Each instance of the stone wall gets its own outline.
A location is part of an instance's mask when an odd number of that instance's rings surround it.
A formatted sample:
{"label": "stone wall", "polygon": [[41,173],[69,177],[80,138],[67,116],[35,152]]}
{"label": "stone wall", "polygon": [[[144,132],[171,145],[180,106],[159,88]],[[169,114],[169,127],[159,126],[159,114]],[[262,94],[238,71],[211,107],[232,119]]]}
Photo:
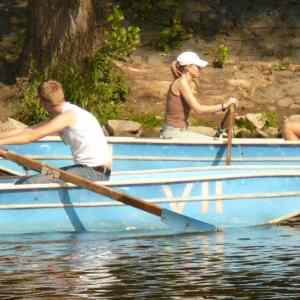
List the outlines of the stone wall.
{"label": "stone wall", "polygon": [[277,57],[282,58],[288,57],[294,63],[300,63],[300,1],[294,0],[287,0],[283,1],[273,0],[215,0],[186,0],[184,3],[184,23],[193,29],[194,33],[200,37],[211,41],[223,39],[233,45],[232,49],[237,55],[246,56],[257,59],[264,59]]}

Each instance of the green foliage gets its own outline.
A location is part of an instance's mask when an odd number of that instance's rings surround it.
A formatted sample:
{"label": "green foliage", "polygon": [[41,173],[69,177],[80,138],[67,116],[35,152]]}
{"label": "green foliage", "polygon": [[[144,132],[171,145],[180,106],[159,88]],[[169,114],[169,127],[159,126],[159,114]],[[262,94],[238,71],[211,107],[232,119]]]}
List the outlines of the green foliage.
{"label": "green foliage", "polygon": [[147,114],[135,116],[132,117],[131,120],[134,121],[141,123],[144,126],[142,127],[151,128],[159,127],[163,124],[161,116],[158,116],[152,113],[147,113]]}
{"label": "green foliage", "polygon": [[[235,123],[236,127],[244,130],[238,130],[238,132],[235,136],[241,138],[246,137],[261,137],[261,135],[253,123],[249,121],[246,117],[242,118],[236,118]],[[272,127],[275,128],[279,128],[279,121],[278,116],[276,112],[263,112],[260,119],[264,122],[263,128],[261,129],[265,130]]]}
{"label": "green foliage", "polygon": [[123,59],[127,57],[134,52],[140,44],[140,28],[136,26],[129,26],[126,28],[123,24],[125,18],[123,13],[119,6],[115,6],[112,13],[107,19],[110,24],[110,29],[105,31],[104,47],[105,51],[110,56],[119,59]]}
{"label": "green foliage", "polygon": [[60,81],[64,88],[66,99],[92,112],[100,121],[104,123],[111,118],[117,118],[119,113],[118,108],[118,104],[126,99],[129,91],[127,83],[117,71],[110,58],[110,57],[103,55],[100,50],[93,58],[86,62],[84,70],[78,66],[62,66],[56,68],[46,75],[39,76],[35,76],[35,79],[25,84],[24,91],[24,97],[20,109],[16,112],[16,117],[27,124],[31,125],[46,119],[48,116],[40,105],[37,96],[37,88],[42,81],[46,78],[51,78]]}
{"label": "green foliage", "polygon": [[20,30],[20,29],[13,35],[4,36],[4,37],[0,39],[1,48],[3,48],[0,53],[0,60],[3,60],[8,62],[12,62],[16,60],[19,56],[23,48],[24,43],[26,36],[26,30],[24,29]]}
{"label": "green foliage", "polygon": [[148,0],[139,1],[133,0],[128,0],[121,4],[126,9],[131,12],[133,18],[138,21],[142,21],[142,22],[146,20],[150,17],[150,19],[152,15],[154,10],[155,3],[159,2],[158,1]]}
{"label": "green foliage", "polygon": [[272,67],[274,71],[283,71],[288,70],[290,64],[291,63],[287,61],[284,61],[280,62],[275,64],[274,63]]}
{"label": "green foliage", "polygon": [[219,126],[217,125],[215,120],[205,120],[197,118],[192,118],[190,122],[190,125],[193,126],[197,127],[200,126],[215,128],[216,128]]}
{"label": "green foliage", "polygon": [[118,118],[119,112],[118,104],[126,99],[129,91],[129,88],[127,83],[113,63],[113,58],[124,59],[131,54],[139,43],[139,28],[130,25],[127,29],[121,25],[124,20],[124,15],[117,6],[107,20],[111,23],[111,31],[105,31],[106,40],[103,47],[91,58],[86,61],[82,66],[76,65],[64,65],[57,66],[48,71],[43,74],[37,74],[33,66],[31,80],[23,84],[23,99],[20,108],[16,113],[15,117],[21,120],[27,124],[31,125],[46,119],[48,115],[40,105],[37,96],[37,88],[42,81],[50,78],[61,82],[64,88],[66,97],[68,100],[90,111],[104,124],[109,119]]}
{"label": "green foliage", "polygon": [[151,25],[156,24],[164,26],[170,22],[168,21],[175,16],[179,17],[182,13],[182,9],[183,1],[177,0],[145,0],[141,1],[131,0],[123,0],[119,3],[121,3],[122,7],[129,15],[132,18],[141,25],[145,25],[145,22],[149,22]]}
{"label": "green foliage", "polygon": [[37,101],[37,89],[41,82],[41,78],[32,80],[31,83],[25,79],[22,81],[19,80],[18,84],[19,92],[24,95],[22,101],[18,107],[15,113],[15,118],[20,120],[28,125],[33,125],[47,119],[48,115],[45,109],[41,106],[39,101]]}
{"label": "green foliage", "polygon": [[182,23],[183,6],[185,2],[177,0],[147,0],[143,1],[125,0],[121,2],[123,7],[136,22],[144,27],[146,27],[147,22],[155,32],[159,32],[159,36],[154,38],[153,42],[151,43],[156,49],[167,52],[168,51],[180,47],[184,41],[190,36],[188,32],[184,27]]}
{"label": "green foliage", "polygon": [[172,49],[178,48],[182,45],[183,41],[187,39],[188,35],[183,27],[181,23],[181,21],[178,17],[174,17],[176,18],[173,18],[170,26],[163,29],[160,33],[159,38],[155,45],[158,50],[161,50],[166,52]]}
{"label": "green foliage", "polygon": [[266,128],[273,127],[277,128],[279,127],[279,123],[278,116],[276,112],[265,112],[261,114],[263,114],[263,118],[267,121],[266,122],[264,127]]}
{"label": "green foliage", "polygon": [[229,48],[227,47],[223,44],[219,45],[216,51],[215,56],[213,63],[214,66],[217,67],[222,68],[227,60],[228,60],[229,56]]}
{"label": "green foliage", "polygon": [[114,65],[110,57],[105,55],[100,51],[99,51],[94,58],[90,63],[90,68],[91,72],[87,78],[88,84],[92,89],[91,97],[88,99],[89,103],[87,109],[94,112],[99,119],[100,120],[105,123],[109,119],[113,119],[117,118],[119,113],[118,106],[119,103],[125,101],[127,96],[129,92],[129,88],[127,83],[125,79],[123,78]]}
{"label": "green foliage", "polygon": [[255,127],[248,119],[244,118],[240,118],[235,120],[235,125],[239,128],[243,128],[249,130],[250,132],[254,132],[256,129]]}

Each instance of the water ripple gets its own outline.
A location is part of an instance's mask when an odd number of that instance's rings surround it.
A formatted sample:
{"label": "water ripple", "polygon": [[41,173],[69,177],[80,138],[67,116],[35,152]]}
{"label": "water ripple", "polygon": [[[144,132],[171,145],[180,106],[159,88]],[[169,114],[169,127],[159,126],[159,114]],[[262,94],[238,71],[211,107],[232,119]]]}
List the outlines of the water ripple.
{"label": "water ripple", "polygon": [[237,230],[225,233],[221,232],[207,235],[194,235],[150,238],[146,237],[132,238],[104,237],[98,234],[69,234],[0,236],[0,299],[101,299],[249,299],[299,299],[300,284],[298,248],[300,244],[299,227],[263,227],[261,228]]}

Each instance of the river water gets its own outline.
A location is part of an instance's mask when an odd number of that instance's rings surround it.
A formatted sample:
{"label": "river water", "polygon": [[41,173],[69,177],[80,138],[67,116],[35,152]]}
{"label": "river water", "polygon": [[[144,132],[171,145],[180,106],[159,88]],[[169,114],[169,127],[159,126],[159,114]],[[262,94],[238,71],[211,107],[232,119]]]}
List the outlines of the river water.
{"label": "river water", "polygon": [[142,237],[127,237],[115,235],[108,236],[92,233],[73,234],[69,233],[4,236],[0,236],[0,299],[161,299],[300,299],[300,259],[299,255],[300,239],[300,227],[280,226],[249,228],[214,233],[173,236]]}

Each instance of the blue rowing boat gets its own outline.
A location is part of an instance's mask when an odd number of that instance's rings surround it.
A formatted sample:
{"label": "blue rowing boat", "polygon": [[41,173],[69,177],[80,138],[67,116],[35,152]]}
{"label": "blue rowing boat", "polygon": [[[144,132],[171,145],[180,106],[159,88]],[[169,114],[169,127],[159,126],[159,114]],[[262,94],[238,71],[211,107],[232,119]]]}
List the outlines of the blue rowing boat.
{"label": "blue rowing boat", "polygon": [[[193,167],[208,166],[221,166],[225,164],[226,156],[227,141],[218,139],[205,141],[198,141],[196,142],[188,141],[136,138],[122,138],[110,137],[109,140],[113,155],[113,171],[138,170],[143,170],[167,168]],[[300,163],[300,143],[296,142],[288,142],[281,139],[233,139],[231,165],[294,165]],[[56,167],[59,167],[72,164],[70,149],[58,138],[46,138],[31,144],[23,145],[9,145],[8,149],[15,152],[47,163]],[[12,162],[2,159],[0,162],[0,169],[19,175],[23,175],[25,171],[22,167]]]}
{"label": "blue rowing boat", "polygon": [[[268,166],[250,166],[246,168],[241,166],[211,167],[190,168],[182,169],[162,169],[155,172],[150,171],[120,172],[114,174],[109,182],[101,183],[131,196],[144,199],[145,201],[198,220],[206,224],[206,231],[224,230],[232,228],[276,223],[291,218],[300,213],[300,168],[293,166],[272,167]],[[173,229],[164,224],[159,218],[134,207],[126,205],[102,195],[68,184],[14,185],[12,178],[6,178],[0,184],[0,234],[36,233],[41,232],[82,232],[86,231],[107,232],[126,232],[134,235],[142,233],[152,234],[171,233]]]}

